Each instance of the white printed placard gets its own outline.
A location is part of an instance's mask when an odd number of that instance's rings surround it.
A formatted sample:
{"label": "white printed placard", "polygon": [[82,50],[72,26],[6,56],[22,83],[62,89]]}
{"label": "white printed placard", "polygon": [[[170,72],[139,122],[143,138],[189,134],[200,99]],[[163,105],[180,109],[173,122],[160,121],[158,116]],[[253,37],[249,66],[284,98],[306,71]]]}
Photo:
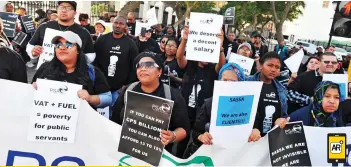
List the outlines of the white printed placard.
{"label": "white printed placard", "polygon": [[30,109],[30,120],[28,133],[27,137],[28,141],[43,142],[72,143],[74,143],[80,105],[81,100],[78,98],[77,93],[78,90],[82,89],[82,86],[65,82],[61,82],[48,80],[38,79],[36,83],[37,83],[38,90],[34,94],[34,98],[32,106]]}
{"label": "white printed placard", "polygon": [[[258,105],[260,94],[262,87],[263,82],[249,82],[245,81],[241,82],[235,82],[215,81],[211,113],[210,129],[210,133],[213,139],[213,145],[219,146],[223,148],[233,148],[234,150],[238,149],[243,146],[237,145],[234,143],[243,143],[248,140],[254,123]],[[234,131],[238,134],[231,133],[227,133]],[[237,134],[242,136],[238,138]]]}
{"label": "white printed placard", "polygon": [[61,31],[55,30],[50,28],[46,28],[44,38],[42,48],[43,46],[43,53],[40,55],[37,66],[37,69],[44,63],[52,60],[54,56],[54,46],[51,42],[52,39],[57,35],[61,33]]}
{"label": "white printed placard", "polygon": [[254,59],[249,58],[235,53],[231,53],[231,55],[228,62],[232,63],[236,63],[237,64],[242,68],[243,68],[245,75],[250,75],[254,62]]}
{"label": "white printed placard", "polygon": [[220,49],[220,40],[216,35],[221,33],[221,27],[223,23],[223,16],[214,14],[203,13],[199,13],[191,12],[191,18],[189,24],[189,33],[186,50],[187,54],[186,59],[190,60],[215,63],[219,63]]}
{"label": "white printed placard", "polygon": [[323,74],[323,81],[330,81],[338,84],[340,88],[341,96],[342,99],[346,99],[344,98],[348,97],[348,74]]}
{"label": "white printed placard", "polygon": [[138,21],[136,21],[135,32],[135,36],[139,36],[141,34],[141,30],[143,27],[147,28],[148,27],[147,23],[143,23]]}
{"label": "white printed placard", "polygon": [[292,73],[297,73],[303,59],[304,55],[304,53],[302,49],[301,49],[293,55],[289,57],[289,58],[284,61],[284,62],[291,72]]}
{"label": "white printed placard", "polygon": [[152,26],[158,24],[157,16],[156,15],[156,11],[155,7],[152,8],[147,11],[147,23],[150,28]]}
{"label": "white printed placard", "polygon": [[110,109],[108,105],[107,107],[103,108],[98,108],[97,111],[98,113],[108,119],[110,118],[109,109]]}

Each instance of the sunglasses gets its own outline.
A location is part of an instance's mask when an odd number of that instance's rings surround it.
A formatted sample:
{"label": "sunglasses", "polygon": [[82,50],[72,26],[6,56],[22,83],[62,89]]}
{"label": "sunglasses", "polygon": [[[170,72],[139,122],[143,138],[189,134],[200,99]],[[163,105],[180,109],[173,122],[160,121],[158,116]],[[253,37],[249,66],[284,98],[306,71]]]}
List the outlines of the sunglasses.
{"label": "sunglasses", "polygon": [[338,62],[336,61],[324,61],[322,62],[326,64],[330,64],[330,63],[334,65],[338,64]]}
{"label": "sunglasses", "polygon": [[166,43],[166,40],[162,40],[161,43],[164,43],[162,44]]}
{"label": "sunglasses", "polygon": [[136,66],[137,69],[145,67],[143,68],[147,69],[155,67],[153,68],[159,68],[159,66],[154,62],[148,61],[150,62],[139,62]]}
{"label": "sunglasses", "polygon": [[68,49],[70,49],[75,45],[69,42],[64,43],[60,42],[56,44],[55,43],[55,48],[59,48],[63,46],[64,46]]}

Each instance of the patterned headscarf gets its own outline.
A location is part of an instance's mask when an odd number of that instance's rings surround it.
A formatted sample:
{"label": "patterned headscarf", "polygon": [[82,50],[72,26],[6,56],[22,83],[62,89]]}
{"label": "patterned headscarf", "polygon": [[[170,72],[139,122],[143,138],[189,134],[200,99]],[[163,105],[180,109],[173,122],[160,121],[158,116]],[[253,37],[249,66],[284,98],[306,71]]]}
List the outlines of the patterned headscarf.
{"label": "patterned headscarf", "polygon": [[[311,113],[315,122],[314,126],[325,127],[336,127],[336,114],[338,111],[338,110],[332,113],[327,113],[323,110],[322,106],[322,102],[325,92],[330,86],[334,86],[337,87],[339,94],[340,94],[340,90],[339,86],[335,83],[330,81],[323,81],[319,83],[315,89],[313,99],[313,104],[312,113]],[[340,100],[341,101],[342,100],[340,95]]]}
{"label": "patterned headscarf", "polygon": [[228,63],[224,65],[223,66],[220,70],[219,73],[219,79],[218,77],[219,81],[222,77],[222,75],[226,70],[230,70],[234,72],[235,72],[238,78],[238,81],[243,81],[245,80],[245,76],[244,71],[238,64],[234,63]]}

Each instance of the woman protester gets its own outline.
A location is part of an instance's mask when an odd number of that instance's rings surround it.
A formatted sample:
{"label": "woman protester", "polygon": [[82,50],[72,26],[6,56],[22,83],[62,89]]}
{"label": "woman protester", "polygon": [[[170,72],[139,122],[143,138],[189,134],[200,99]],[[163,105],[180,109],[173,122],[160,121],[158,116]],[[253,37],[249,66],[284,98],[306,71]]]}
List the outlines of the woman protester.
{"label": "woman protester", "polygon": [[125,94],[127,90],[131,90],[137,92],[151,95],[159,97],[168,99],[174,101],[174,104],[170,120],[169,129],[161,131],[161,142],[165,145],[165,149],[171,153],[173,144],[182,140],[189,134],[190,128],[189,121],[187,117],[187,110],[185,102],[182,96],[178,90],[160,82],[160,76],[162,75],[162,71],[164,67],[162,60],[158,57],[149,52],[141,52],[135,60],[135,64],[137,71],[136,73],[139,80],[139,82],[132,83],[124,88],[112,109],[113,111],[111,119],[112,121],[122,125],[124,117],[125,109]]}
{"label": "woman protester", "polygon": [[301,64],[299,69],[298,71],[298,75],[304,72],[312,71],[318,69],[320,64],[320,61],[318,57],[312,56],[310,57],[309,57],[305,64]]}
{"label": "woman protester", "polygon": [[302,121],[305,126],[328,127],[343,127],[344,125],[342,118],[342,114],[339,109],[339,105],[342,100],[341,97],[339,85],[330,81],[321,81],[314,90],[313,103],[294,112],[290,116],[290,122]]}
{"label": "woman protester", "polygon": [[[190,122],[190,126],[192,127],[196,119],[196,115],[197,111],[203,104],[205,99],[212,97],[213,94],[214,82],[218,77],[218,73],[221,68],[225,63],[225,56],[224,52],[223,43],[224,34],[221,29],[221,34],[216,35],[220,40],[220,47],[221,47],[219,55],[219,63],[215,64],[206,62],[188,61],[185,56],[185,49],[188,38],[189,31],[189,27],[185,25],[182,39],[177,51],[177,59],[179,67],[185,71],[182,82],[182,89],[181,91],[187,106],[188,115]],[[178,144],[177,153],[177,157],[183,157],[184,152],[187,146],[189,140],[189,136],[184,140]]]}
{"label": "woman protester", "polygon": [[36,81],[38,78],[42,79],[46,79],[58,81],[62,81],[82,85],[83,89],[77,92],[79,98],[87,101],[94,109],[99,108],[103,108],[111,104],[112,99],[109,87],[106,79],[101,71],[93,66],[86,63],[86,57],[81,49],[82,41],[80,37],[76,34],[70,31],[65,31],[56,36],[52,40],[52,42],[55,46],[54,58],[50,62],[46,62],[42,64],[34,76],[32,82],[34,87],[37,88]]}
{"label": "woman protester", "polygon": [[159,49],[155,49],[155,51],[158,55],[159,54],[165,55],[165,49],[167,40],[168,42],[168,37],[167,36],[163,36],[161,39],[159,46]]}
{"label": "woman protester", "polygon": [[268,52],[259,60],[260,66],[260,72],[259,72],[252,76],[247,77],[245,80],[248,81],[262,81],[263,84],[259,101],[255,120],[252,132],[248,140],[249,142],[258,140],[262,137],[275,125],[279,125],[289,120],[284,117],[287,117],[287,108],[288,110],[287,101],[287,91],[283,85],[276,79],[280,75],[281,62],[280,58],[278,54],[274,52]]}
{"label": "woman protester", "polygon": [[176,39],[172,38],[169,38],[166,43],[165,48],[165,57],[163,56],[160,58],[165,59],[164,61],[165,69],[163,70],[163,74],[161,78],[161,81],[164,83],[169,85],[174,88],[179,89],[180,89],[182,81],[182,77],[183,75],[181,70],[179,67],[176,57],[178,45]]}
{"label": "woman protester", "polygon": [[[205,101],[198,113],[197,116],[194,126],[192,130],[192,143],[188,145],[188,146],[184,154],[184,158],[186,158],[193,154],[202,144],[209,145],[213,144],[212,143],[212,137],[206,128],[209,124],[211,119],[212,99],[212,96],[211,98],[205,99]],[[244,71],[240,66],[234,63],[227,63],[220,69],[219,73],[219,77],[218,79],[222,81],[229,81],[233,82],[238,81],[243,81],[245,80],[245,76]]]}

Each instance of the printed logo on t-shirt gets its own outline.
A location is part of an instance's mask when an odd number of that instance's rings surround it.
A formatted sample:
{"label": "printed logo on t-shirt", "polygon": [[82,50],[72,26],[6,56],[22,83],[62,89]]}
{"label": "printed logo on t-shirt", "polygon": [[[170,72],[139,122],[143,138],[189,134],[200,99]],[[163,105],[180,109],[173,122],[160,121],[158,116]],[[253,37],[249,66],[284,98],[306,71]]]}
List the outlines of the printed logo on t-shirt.
{"label": "printed logo on t-shirt", "polygon": [[118,57],[116,56],[111,56],[110,59],[110,63],[108,67],[108,75],[109,77],[113,77],[115,74],[116,68],[116,64],[118,61]]}
{"label": "printed logo on t-shirt", "polygon": [[274,106],[270,105],[269,105],[265,107],[265,117],[263,121],[263,133],[266,133],[271,129],[272,125],[273,114],[275,113],[276,109]]}
{"label": "printed logo on t-shirt", "polygon": [[266,94],[266,97],[269,98],[274,98],[272,99],[276,98],[276,94],[273,92],[269,93],[271,94]]}
{"label": "printed logo on t-shirt", "polygon": [[114,47],[112,47],[112,50],[119,50],[120,48],[120,46],[118,45]]}
{"label": "printed logo on t-shirt", "polygon": [[[188,106],[194,108],[195,108],[196,101],[195,100],[195,86],[194,84],[192,91],[192,92],[189,97],[189,101]],[[197,89],[196,95],[198,98],[198,95],[201,90],[201,86],[202,85],[198,84],[196,89]],[[200,82],[202,81],[201,79]]]}

